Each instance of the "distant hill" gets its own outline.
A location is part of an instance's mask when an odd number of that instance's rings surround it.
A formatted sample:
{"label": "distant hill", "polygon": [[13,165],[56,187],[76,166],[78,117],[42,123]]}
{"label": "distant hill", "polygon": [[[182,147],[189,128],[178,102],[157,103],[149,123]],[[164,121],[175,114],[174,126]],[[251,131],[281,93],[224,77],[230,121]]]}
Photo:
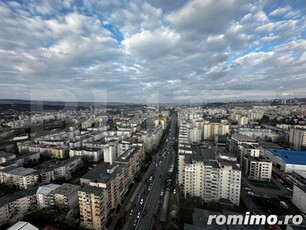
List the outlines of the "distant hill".
{"label": "distant hill", "polygon": [[23,100],[13,99],[0,99],[0,113],[14,112],[35,111],[50,111],[71,110],[75,110],[88,109],[92,106],[97,107],[107,107],[109,108],[121,106],[140,106],[135,104],[130,103],[114,102],[74,102],[52,101]]}

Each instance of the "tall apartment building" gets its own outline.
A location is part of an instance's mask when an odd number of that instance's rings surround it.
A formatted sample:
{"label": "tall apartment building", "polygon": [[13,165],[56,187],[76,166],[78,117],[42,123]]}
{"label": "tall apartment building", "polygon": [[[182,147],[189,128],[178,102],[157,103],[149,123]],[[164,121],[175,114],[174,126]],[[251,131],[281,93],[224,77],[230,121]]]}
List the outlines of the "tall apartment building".
{"label": "tall apartment building", "polygon": [[258,142],[254,139],[246,135],[243,135],[238,133],[234,133],[231,138],[230,142],[229,151],[230,152],[239,156],[241,151],[242,147],[244,144],[249,145],[257,146],[258,144]]}
{"label": "tall apartment building", "polygon": [[[129,187],[133,181],[136,174],[140,169],[143,156],[143,149],[139,147],[132,147],[120,156],[113,164],[102,162],[86,174],[79,179],[82,185],[99,188],[101,190],[86,188],[84,189],[87,191],[79,190],[79,197],[82,201],[86,193],[89,198],[93,194],[98,194],[101,198],[98,209],[101,210],[95,214],[91,213],[91,218],[88,212],[85,220],[84,218],[81,224],[85,227],[91,229],[104,229],[110,210],[116,208],[122,201]],[[84,207],[80,207],[80,213],[85,217],[82,208]],[[90,209],[90,206],[85,210]]]}
{"label": "tall apartment building", "polygon": [[202,130],[197,128],[192,128],[194,129],[190,129],[189,132],[189,141],[192,143],[197,143],[201,142],[202,138]]}
{"label": "tall apartment building", "polygon": [[292,146],[293,149],[298,150],[306,150],[306,130],[300,129],[290,129],[289,136],[289,142]]}
{"label": "tall apartment building", "polygon": [[214,151],[210,149],[204,149],[196,147],[193,150],[193,154],[185,155],[183,160],[183,164],[178,165],[183,168],[179,171],[179,178],[183,177],[181,185],[186,198],[187,195],[201,197],[206,202],[217,201],[222,198],[230,200],[234,205],[239,205],[241,181],[241,171],[235,162],[221,159],[216,160]]}
{"label": "tall apartment building", "polygon": [[203,126],[203,139],[206,140],[213,140],[216,134],[217,135],[224,135],[228,133],[229,133],[229,124],[219,123],[205,123]]}
{"label": "tall apartment building", "polygon": [[105,203],[106,203],[105,198],[105,189],[97,187],[91,186],[87,186],[85,185],[80,188],[78,192],[79,202],[80,215],[81,225],[86,228],[89,229],[93,229],[97,230],[104,229],[105,225],[106,225],[107,219]]}
{"label": "tall apartment building", "polygon": [[48,207],[52,204],[50,204],[51,196],[50,197],[51,192],[61,186],[57,184],[48,184],[46,185],[40,186],[37,191],[36,194],[38,207],[41,208]]}
{"label": "tall apartment building", "polygon": [[200,197],[206,202],[217,201],[222,198],[230,200],[234,205],[239,205],[240,194],[241,180],[241,171],[233,162],[220,160],[204,160],[199,156],[196,155],[186,156],[184,170],[184,180],[183,185],[185,197],[189,194],[191,196],[195,196]]}

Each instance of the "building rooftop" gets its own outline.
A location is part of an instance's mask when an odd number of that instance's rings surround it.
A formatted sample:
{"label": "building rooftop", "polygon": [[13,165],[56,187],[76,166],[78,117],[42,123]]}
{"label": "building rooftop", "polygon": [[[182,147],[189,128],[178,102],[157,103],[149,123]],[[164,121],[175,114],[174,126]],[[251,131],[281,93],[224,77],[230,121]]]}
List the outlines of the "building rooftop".
{"label": "building rooftop", "polygon": [[239,141],[247,142],[251,142],[255,143],[258,142],[254,139],[246,135],[238,133],[234,133],[232,136],[232,138],[233,138]]}
{"label": "building rooftop", "polygon": [[11,166],[1,170],[3,172],[8,173],[13,175],[24,176],[28,175],[33,174],[37,171],[36,170],[31,168],[27,168]]}
{"label": "building rooftop", "polygon": [[102,163],[97,164],[97,166],[96,166],[80,178],[90,180],[94,180],[101,174],[99,173],[105,172],[110,164],[111,163],[104,162],[100,162]]}
{"label": "building rooftop", "polygon": [[274,155],[272,156],[277,157],[284,161],[285,163],[289,164],[306,165],[306,151],[284,150],[286,149],[271,149],[273,150],[268,150]]}
{"label": "building rooftop", "polygon": [[82,159],[81,156],[74,156],[72,157],[61,161],[56,159],[52,159],[44,162],[34,167],[34,169],[39,170],[42,172],[45,172],[53,170],[56,168],[62,167],[78,159]]}
{"label": "building rooftop", "polygon": [[14,225],[7,229],[8,230],[38,230],[38,228],[27,222],[22,221],[18,221],[18,222],[14,224]]}
{"label": "building rooftop", "polygon": [[80,187],[81,186],[77,185],[71,184],[65,183],[63,184],[59,187],[51,192],[54,194],[58,194],[69,197],[73,195],[76,191],[77,192]]}
{"label": "building rooftop", "polygon": [[90,193],[91,194],[100,195],[101,193],[104,189],[99,187],[84,185],[86,186],[83,186],[80,188],[79,189],[80,192]]}
{"label": "building rooftop", "polygon": [[54,190],[61,186],[62,185],[54,184],[49,184],[41,186],[40,186],[37,191],[36,194],[47,195],[53,191]]}
{"label": "building rooftop", "polygon": [[261,141],[257,144],[263,148],[270,149],[283,149],[283,147],[281,147],[281,146],[277,144],[272,142],[267,142]]}
{"label": "building rooftop", "polygon": [[29,196],[36,195],[36,190],[37,192],[38,187],[33,187],[25,190],[18,191],[12,194],[8,194],[1,197],[0,198],[0,207],[4,205],[15,201],[21,198]]}
{"label": "building rooftop", "polygon": [[94,152],[101,151],[101,148],[96,148],[82,147],[77,147],[73,148],[69,148],[72,150],[77,151],[82,151],[82,150],[90,152]]}
{"label": "building rooftop", "polygon": [[215,152],[213,149],[206,148],[199,146],[193,145],[192,147],[192,151],[195,155],[199,155],[202,156],[203,160],[212,160],[216,159]]}
{"label": "building rooftop", "polygon": [[120,162],[128,162],[135,154],[136,153],[139,151],[139,147],[134,147],[127,149],[121,156],[120,154],[120,158],[119,156],[115,161]]}

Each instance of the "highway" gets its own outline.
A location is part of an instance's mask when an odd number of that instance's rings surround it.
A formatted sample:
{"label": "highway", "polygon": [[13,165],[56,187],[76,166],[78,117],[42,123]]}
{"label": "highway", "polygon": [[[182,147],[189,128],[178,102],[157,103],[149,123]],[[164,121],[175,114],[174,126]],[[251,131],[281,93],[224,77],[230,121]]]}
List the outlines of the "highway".
{"label": "highway", "polygon": [[152,183],[152,188],[149,193],[144,205],[144,210],[146,210],[146,214],[140,219],[135,229],[143,230],[141,229],[152,229],[155,220],[159,221],[159,214],[158,209],[161,204],[162,200],[161,192],[165,192],[166,183],[165,182],[168,176],[168,171],[171,165],[173,165],[175,160],[175,152],[173,148],[173,143],[172,141],[174,137],[174,132],[176,124],[176,117],[172,117],[171,124],[169,132],[166,136],[166,143],[162,147],[157,155],[157,158],[155,163],[156,171],[155,176]]}
{"label": "highway", "polygon": [[[174,165],[175,159],[175,151],[173,148],[173,140],[175,137],[175,132],[177,120],[176,115],[172,115],[171,122],[169,132],[165,135],[166,141],[163,143],[158,152],[154,157],[151,164],[148,169],[141,181],[137,193],[138,191],[136,202],[130,209],[131,210],[126,210],[129,216],[125,225],[124,229],[135,229],[139,230],[148,229],[146,230],[152,229],[155,221],[159,222],[159,208],[161,204],[163,198],[161,193],[165,191],[166,185],[166,181],[168,176],[168,172],[170,165]],[[173,185],[173,181],[169,186],[169,187]]]}

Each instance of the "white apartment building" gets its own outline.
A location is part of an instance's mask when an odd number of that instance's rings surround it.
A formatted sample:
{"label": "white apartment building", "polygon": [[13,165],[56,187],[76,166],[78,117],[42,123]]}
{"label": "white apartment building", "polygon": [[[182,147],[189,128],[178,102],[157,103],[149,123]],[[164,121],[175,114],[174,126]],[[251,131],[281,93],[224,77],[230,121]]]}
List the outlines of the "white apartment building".
{"label": "white apartment building", "polygon": [[0,170],[0,182],[9,185],[14,185],[22,189],[26,189],[33,186],[37,183],[38,179],[38,174],[36,170],[29,168],[11,166]]}
{"label": "white apartment building", "polygon": [[69,149],[69,157],[78,156],[80,156],[87,159],[89,161],[93,162],[97,162],[103,159],[103,150],[99,148],[90,148],[83,147],[79,148],[73,148]]}
{"label": "white apartment building", "polygon": [[228,133],[229,133],[229,124],[219,123],[205,123],[203,126],[203,139],[206,140],[213,140],[216,134],[217,135],[224,135]]}
{"label": "white apartment building", "polygon": [[304,129],[290,129],[289,136],[289,142],[292,146],[293,149],[298,150],[306,150],[306,130]]}
{"label": "white apartment building", "polygon": [[[139,147],[132,147],[124,153],[112,164],[103,162],[99,164],[86,174],[80,178],[81,185],[83,185],[82,189],[79,190],[79,197],[80,213],[83,226],[92,229],[104,229],[110,210],[116,208],[122,201],[129,187],[133,182],[136,174],[140,169],[143,156],[143,150]],[[86,210],[91,210],[90,206],[84,207],[84,203],[89,202],[94,202],[93,199],[95,199],[94,194],[100,197],[100,203],[97,203],[98,212],[86,212]],[[86,204],[90,205],[90,203]]]}
{"label": "white apartment building", "polygon": [[107,220],[107,207],[105,206],[106,202],[105,189],[97,187],[91,186],[83,186],[79,189],[78,194],[79,204],[81,225],[87,229],[89,229],[100,230],[105,228]]}
{"label": "white apartment building", "polygon": [[203,156],[195,154],[196,155],[185,156],[185,162],[183,172],[183,187],[185,198],[187,195],[200,197],[206,202],[217,201],[221,198],[227,199],[231,201],[234,205],[239,205],[240,199],[241,175],[241,171],[235,163],[229,161],[218,159],[220,160],[210,160],[204,159],[203,161]]}
{"label": "white apartment building", "polygon": [[189,141],[192,143],[197,143],[201,142],[202,138],[202,130],[197,128],[193,128],[189,130]]}
{"label": "white apartment building", "polygon": [[61,186],[57,184],[48,184],[46,185],[40,186],[37,191],[36,194],[38,207],[40,208],[49,207],[51,204],[51,199],[50,195],[52,191],[53,191],[59,187]]}
{"label": "white apartment building", "polygon": [[247,175],[250,180],[266,181],[270,181],[272,176],[272,169],[273,165],[272,162],[266,161],[265,159],[261,159],[249,156],[244,156],[243,161],[242,168],[244,175]]}

